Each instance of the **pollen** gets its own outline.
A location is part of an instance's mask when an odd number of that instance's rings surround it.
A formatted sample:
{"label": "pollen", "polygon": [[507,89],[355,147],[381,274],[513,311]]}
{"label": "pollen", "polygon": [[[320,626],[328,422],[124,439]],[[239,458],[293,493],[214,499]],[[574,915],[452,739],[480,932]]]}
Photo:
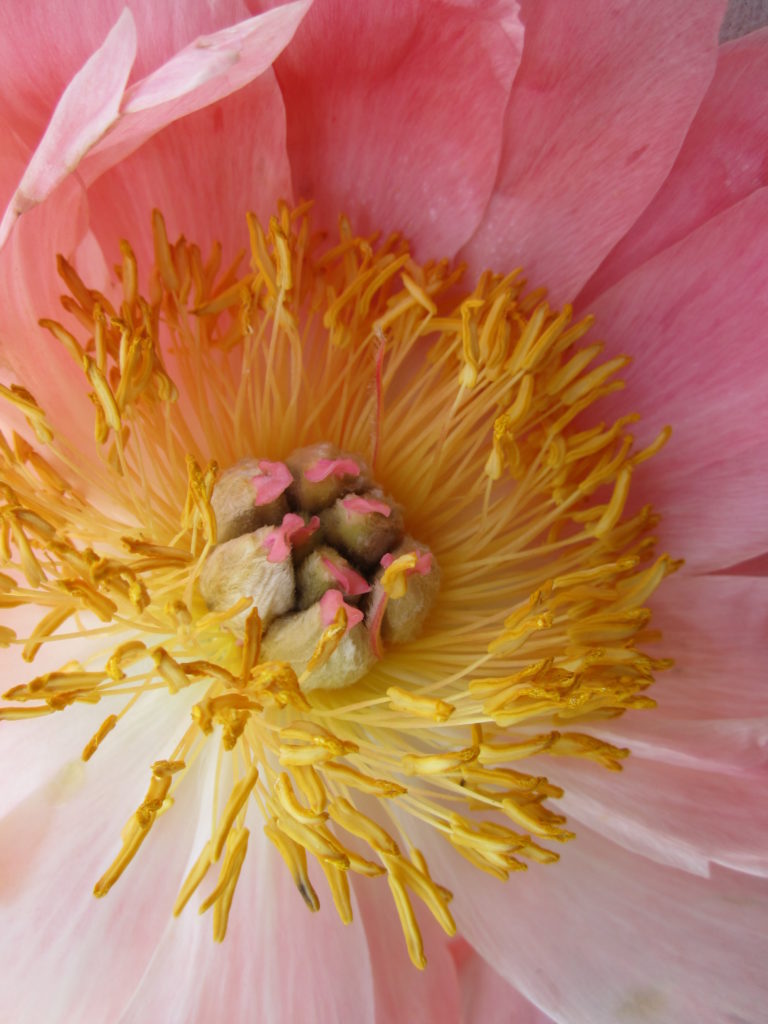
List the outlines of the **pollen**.
{"label": "pollen", "polygon": [[574,323],[571,308],[557,311],[516,272],[464,283],[463,268],[445,262],[417,263],[402,237],[357,237],[343,217],[335,240],[316,234],[308,205],[281,208],[265,227],[250,215],[242,232],[248,249],[225,263],[218,244],[206,255],[183,237],[173,241],[156,210],[144,266],[126,240],[111,284],[96,291],[60,256],[64,312],[38,326],[70,355],[85,399],[69,417],[91,425],[92,443],[72,443],[68,418],[37,403],[34,378],[0,385],[10,427],[0,437],[0,607],[6,610],[0,644],[16,649],[29,668],[5,693],[0,715],[19,729],[34,716],[77,715],[79,705],[104,705],[104,720],[81,751],[86,773],[97,774],[107,746],[118,752],[125,717],[159,716],[170,740],[149,765],[146,795],[138,807],[125,806],[126,825],[93,891],[104,898],[115,884],[130,885],[160,815],[176,816],[175,795],[204,749],[216,750],[210,831],[168,912],[178,915],[196,901],[220,942],[238,905],[238,880],[249,867],[249,836],[256,827],[275,845],[308,911],[320,910],[319,873],[342,922],[352,922],[352,887],[385,875],[413,964],[427,963],[416,904],[422,903],[449,935],[455,930],[446,880],[433,879],[423,848],[445,842],[476,869],[503,880],[512,872],[551,869],[577,838],[557,808],[562,758],[584,758],[617,773],[629,752],[599,739],[599,720],[650,707],[653,676],[671,664],[642,649],[658,639],[650,625],[649,599],[678,562],[654,552],[655,513],[633,500],[633,470],[665,444],[670,429],[636,450],[632,415],[601,421],[599,399],[620,389],[624,358],[602,361],[590,318]]}

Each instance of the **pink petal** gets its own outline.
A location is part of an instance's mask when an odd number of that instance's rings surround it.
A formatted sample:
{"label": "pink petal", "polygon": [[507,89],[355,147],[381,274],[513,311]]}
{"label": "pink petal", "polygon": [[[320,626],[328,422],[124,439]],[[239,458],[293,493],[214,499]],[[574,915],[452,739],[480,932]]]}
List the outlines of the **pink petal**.
{"label": "pink petal", "polygon": [[474,1024],[478,1022],[485,1024],[552,1024],[552,1019],[541,1012],[506,981],[464,940],[458,938],[451,943],[451,953],[458,969],[462,1008],[462,1024]]}
{"label": "pink petal", "polygon": [[768,551],[759,556],[739,562],[719,571],[729,575],[753,577],[756,576],[763,577],[768,576]]}
{"label": "pink petal", "polygon": [[[87,191],[93,228],[111,263],[120,261],[119,238],[128,238],[135,250],[143,274],[154,259],[150,216],[154,207],[162,209],[171,240],[182,234],[198,244],[206,254],[215,240],[222,244],[226,262],[249,245],[245,213],[253,210],[265,223],[274,213],[278,199],[291,196],[290,173],[285,146],[285,123],[282,99],[272,72],[266,72],[245,88],[219,102],[171,124],[98,179]],[[242,134],[245,123],[260,145],[244,146]]]}
{"label": "pink petal", "polygon": [[[81,169],[84,179],[90,183],[119,161],[123,160],[149,138],[170,123],[213,104],[244,87],[266,71],[283,48],[288,44],[310,5],[312,0],[298,0],[196,40],[148,77],[132,86],[126,93],[119,122],[93,151]],[[264,146],[267,140],[259,139],[259,147]]]}
{"label": "pink petal", "polygon": [[[0,924],[3,936],[3,970],[0,974],[0,1005],[13,1008],[13,1019],[21,1024],[114,1021],[142,976],[172,906],[180,880],[179,873],[197,823],[199,770],[194,766],[170,813],[160,816],[133,863],[106,898],[96,900],[91,889],[120,849],[120,830],[146,794],[152,761],[171,754],[179,737],[173,731],[188,724],[188,704],[166,695],[144,697],[136,710],[117,727],[87,766],[77,762],[77,747],[50,782],[40,787],[0,821]],[[4,768],[3,775],[19,769],[18,763]]]}
{"label": "pink petal", "polygon": [[[55,0],[40,0],[32,5],[19,0],[9,0],[0,41],[0,65],[3,69],[4,88],[0,100],[0,123],[11,126],[30,152],[37,145],[56,103],[72,78],[103,41],[125,7],[123,0],[105,0],[88,8],[87,16],[74,16],[70,7]],[[132,79],[137,80],[157,67],[197,36],[243,19],[246,12],[239,0],[219,0],[214,4],[185,3],[160,5],[153,0],[131,0],[130,9],[138,29],[138,48]],[[33,40],[35,58],[30,60],[30,45]]]}
{"label": "pink petal", "polygon": [[763,881],[717,869],[706,880],[634,855],[582,827],[576,839],[561,849],[561,862],[513,874],[505,885],[465,864],[434,836],[422,844],[434,877],[454,889],[453,909],[461,932],[487,961],[528,999],[562,1024],[615,1024],[619,1021],[688,1022],[711,1024],[740,1020],[758,1024],[765,998],[765,915],[768,908],[768,889]]}
{"label": "pink petal", "polygon": [[649,0],[643,4],[571,3],[524,3],[525,48],[505,117],[501,170],[481,225],[463,252],[473,274],[489,266],[504,271],[521,264],[533,285],[547,285],[556,305],[570,300],[646,206],[667,175],[694,114],[709,83],[715,63],[717,31],[725,5],[721,0],[708,0],[693,6],[685,0]]}
{"label": "pink petal", "polygon": [[768,806],[765,801],[766,759],[763,754],[763,770],[708,771],[702,768],[685,768],[640,757],[630,757],[619,777],[598,765],[573,760],[560,773],[550,768],[550,777],[558,780],[567,790],[557,804],[568,817],[571,829],[579,835],[582,823],[632,852],[641,853],[656,861],[707,877],[712,862],[755,875],[768,875],[768,850],[764,841],[768,831]]}
{"label": "pink petal", "polygon": [[[653,693],[659,702],[660,712],[653,709],[650,714],[632,715],[595,728],[601,737],[621,747],[628,747],[635,757],[668,764],[727,773],[762,770],[768,763],[768,715],[746,718],[745,709],[731,708],[741,711],[741,716],[722,719],[676,719],[667,717],[664,693],[657,688]],[[695,694],[695,680],[688,677],[687,682],[688,687],[694,686],[691,703]]]}
{"label": "pink petal", "polygon": [[[1,770],[4,781],[0,791],[0,819],[37,790],[50,785],[65,766],[77,766],[81,751],[110,712],[105,710],[103,704],[92,705],[83,703],[64,711],[20,722],[4,721],[0,723],[0,758],[7,767]],[[102,654],[105,648],[104,636],[97,632],[94,636],[43,644],[31,663],[22,658],[23,642],[16,642],[2,652],[3,683],[0,687],[0,694],[16,686],[28,683],[36,677],[59,669],[68,661],[81,661]],[[42,616],[40,609],[22,608],[4,610],[3,624],[13,629],[19,638],[28,637]],[[98,628],[100,622],[94,615],[81,614],[80,621],[84,629]],[[0,697],[0,705],[9,706],[11,702]]]}
{"label": "pink petal", "polygon": [[[63,288],[56,272],[55,255],[60,252],[71,259],[87,235],[86,213],[82,190],[76,179],[70,176],[59,187],[53,200],[30,211],[17,225],[10,239],[0,253],[0,340],[5,371],[25,384],[48,414],[54,427],[63,427],[67,439],[86,454],[93,449],[93,417],[86,395],[88,388],[83,374],[70,355],[36,322],[43,316],[61,317],[59,298]],[[34,372],[44,366],[46,373]],[[94,280],[96,287],[104,282]]]}
{"label": "pink petal", "polygon": [[99,49],[92,55],[68,85],[57,106],[42,140],[31,159],[0,224],[0,248],[4,244],[16,219],[47,196],[77,165],[83,156],[96,142],[116,119],[125,87],[136,53],[136,27],[130,11],[126,8]]}
{"label": "pink petal", "polygon": [[659,706],[658,710],[623,716],[599,725],[599,734],[620,746],[629,746],[635,755],[685,767],[731,772],[765,767],[768,742],[768,688],[764,669],[768,659],[768,579],[721,576],[697,577],[678,575],[665,582],[652,600],[653,624],[662,630],[662,640],[654,651],[674,658],[674,669],[659,674],[651,693]]}
{"label": "pink petal", "polygon": [[685,239],[654,257],[600,297],[595,306],[598,330],[605,332],[613,349],[638,356],[626,373],[627,391],[602,403],[600,416],[635,409],[644,417],[643,436],[670,423],[674,436],[661,454],[637,468],[634,490],[636,502],[651,502],[662,515],[659,542],[676,556],[684,556],[689,569],[700,571],[732,565],[768,550],[768,475],[765,471],[765,445],[768,429],[765,397],[768,379],[763,327],[768,320],[768,293],[765,287],[765,269],[768,262],[768,189],[762,189],[704,224]]}
{"label": "pink petal", "polygon": [[[248,851],[234,898],[226,939],[220,946],[212,941],[210,922],[195,913],[196,896],[178,919],[169,921],[151,964],[120,1020],[121,1024],[144,1024],[148,1021],[197,1023],[224,1020],[237,1024],[264,1021],[273,1024],[323,1024],[335,1020],[375,1024],[371,953],[359,927],[341,925],[326,887],[318,883],[319,870],[311,872],[323,907],[316,915],[308,911],[279,855],[263,833],[257,813],[248,824],[250,834]],[[207,881],[203,885],[204,895],[211,888]]]}
{"label": "pink petal", "polygon": [[388,887],[380,884],[384,879],[373,880],[353,877],[351,881],[356,901],[356,922],[352,927],[361,929],[370,950],[373,967],[373,982],[377,1024],[399,1024],[406,1012],[407,1020],[424,1024],[460,1024],[460,999],[456,967],[450,948],[450,940],[426,909],[413,899],[414,908],[422,935],[427,963],[425,971],[415,969],[409,958],[401,928]]}
{"label": "pink petal", "polygon": [[413,241],[420,258],[452,255],[473,231],[488,200],[498,164],[503,113],[523,42],[515,0],[499,0],[485,7],[450,1],[348,4],[338,0],[317,3],[276,66],[287,109],[289,153],[296,196],[315,199],[319,224],[334,231],[339,213],[347,213],[356,232],[401,230]]}
{"label": "pink petal", "polygon": [[23,174],[29,157],[28,149],[14,132],[9,128],[4,130],[3,145],[0,149],[0,209],[5,210],[12,197]]}
{"label": "pink petal", "polygon": [[721,47],[715,76],[691,126],[671,173],[654,199],[588,283],[580,302],[586,304],[648,258],[684,237],[704,222],[768,183],[768,107],[762,100],[768,92],[768,28]]}
{"label": "pink petal", "polygon": [[[165,125],[213,103],[242,88],[265,71],[290,39],[310,0],[302,0],[197,40],[122,96],[135,49],[135,28],[127,10],[102,48],[71,83],[0,224],[1,246],[19,215],[43,200],[76,165],[81,179],[88,184],[131,153]],[[123,25],[129,25],[133,48],[129,55],[126,42],[122,44],[122,63],[116,63],[111,52],[129,32]],[[80,100],[81,93],[91,101],[82,114]],[[282,111],[280,107],[278,129],[282,138]],[[108,88],[105,102],[100,93]]]}
{"label": "pink petal", "polygon": [[655,691],[665,718],[700,719],[744,718],[768,715],[768,690],[764,668],[768,660],[768,580],[763,578],[695,577],[681,576],[668,579],[653,597],[654,625],[661,628],[663,635],[662,652],[675,658],[678,670],[661,674]]}

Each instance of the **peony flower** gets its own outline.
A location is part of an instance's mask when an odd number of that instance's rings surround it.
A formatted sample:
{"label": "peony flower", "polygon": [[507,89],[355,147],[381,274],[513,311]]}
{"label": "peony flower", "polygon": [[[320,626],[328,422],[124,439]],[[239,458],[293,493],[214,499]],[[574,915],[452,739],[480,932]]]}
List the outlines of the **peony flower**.
{"label": "peony flower", "polygon": [[766,313],[765,30],[716,49],[724,3],[352,4],[301,0],[268,10],[231,5],[101,6],[80,20],[55,5],[15,11],[4,32],[0,342],[3,356],[2,519],[5,697],[0,709],[3,1005],[13,1021],[375,1021],[758,1022],[764,1003],[764,686],[766,508],[763,323]]}

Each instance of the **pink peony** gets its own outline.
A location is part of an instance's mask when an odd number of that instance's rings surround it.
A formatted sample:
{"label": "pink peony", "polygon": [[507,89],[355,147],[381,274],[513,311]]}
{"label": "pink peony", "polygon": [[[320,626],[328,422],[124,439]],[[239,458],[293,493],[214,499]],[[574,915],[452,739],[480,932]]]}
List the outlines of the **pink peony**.
{"label": "pink peony", "polygon": [[[150,3],[12,6],[2,32],[0,326],[5,407],[0,451],[6,699],[0,711],[1,1007],[12,1022],[368,1021],[757,1024],[765,1013],[765,845],[766,445],[768,206],[768,29],[716,47],[724,1],[408,0],[404,2]],[[413,533],[364,566],[332,563],[337,578],[366,577],[346,604],[339,596],[299,654],[261,658],[255,603],[264,615],[263,651],[281,650],[260,598],[202,599],[198,585],[216,543],[218,472],[248,457],[298,476],[296,448],[331,441],[315,459],[347,468],[327,486],[368,495],[354,505]],[[387,609],[413,593],[418,614],[439,571],[439,593],[419,635],[390,643],[382,629]],[[313,681],[368,628],[376,651],[347,690]],[[275,622],[298,612],[269,576]],[[286,506],[247,530],[252,537],[296,513]]]}

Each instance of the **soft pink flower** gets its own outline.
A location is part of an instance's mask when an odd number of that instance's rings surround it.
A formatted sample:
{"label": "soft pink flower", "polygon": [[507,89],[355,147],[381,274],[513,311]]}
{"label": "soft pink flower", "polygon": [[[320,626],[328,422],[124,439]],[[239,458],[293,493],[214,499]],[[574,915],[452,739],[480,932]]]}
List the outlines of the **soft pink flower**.
{"label": "soft pink flower", "polygon": [[[660,513],[659,546],[687,564],[653,596],[654,623],[664,634],[658,653],[676,660],[652,691],[659,709],[589,723],[589,733],[633,752],[620,776],[584,759],[533,759],[523,767],[563,785],[562,808],[576,836],[555,866],[534,865],[503,883],[472,867],[427,826],[415,835],[434,879],[451,889],[460,939],[448,940],[429,915],[418,915],[430,966],[413,970],[387,890],[353,880],[354,924],[342,927],[325,892],[321,913],[309,915],[276,851],[255,824],[223,946],[214,945],[190,906],[178,921],[169,916],[181,880],[209,835],[214,760],[201,757],[127,873],[104,901],[89,892],[111,859],[124,821],[145,794],[147,765],[168,751],[167,692],[149,693],[86,767],[72,760],[105,718],[103,707],[80,704],[58,715],[0,726],[0,882],[3,1015],[15,1022],[368,1021],[606,1024],[622,1021],[692,1024],[758,1024],[765,1013],[767,645],[768,631],[768,504],[765,325],[768,321],[768,29],[716,47],[724,1],[408,0],[399,3],[296,0],[283,6],[243,2],[154,4],[26,5],[13,1],[0,38],[2,152],[0,156],[0,336],[4,380],[24,383],[90,463],[93,412],[79,367],[36,321],[58,315],[61,280],[53,273],[55,254],[64,253],[90,287],[114,291],[120,239],[129,238],[142,268],[152,265],[151,210],[162,209],[171,240],[183,233],[206,251],[217,238],[229,258],[246,243],[244,212],[253,210],[265,225],[281,198],[314,200],[314,224],[332,231],[343,211],[357,233],[402,231],[418,260],[466,260],[470,291],[478,273],[523,266],[531,285],[547,285],[552,303],[594,313],[609,357],[628,352],[627,389],[602,399],[599,421],[638,410],[640,446],[670,422],[673,440],[635,472],[628,514],[651,502]],[[60,666],[55,643],[44,646],[31,671],[11,645],[2,657],[9,686]]]}

